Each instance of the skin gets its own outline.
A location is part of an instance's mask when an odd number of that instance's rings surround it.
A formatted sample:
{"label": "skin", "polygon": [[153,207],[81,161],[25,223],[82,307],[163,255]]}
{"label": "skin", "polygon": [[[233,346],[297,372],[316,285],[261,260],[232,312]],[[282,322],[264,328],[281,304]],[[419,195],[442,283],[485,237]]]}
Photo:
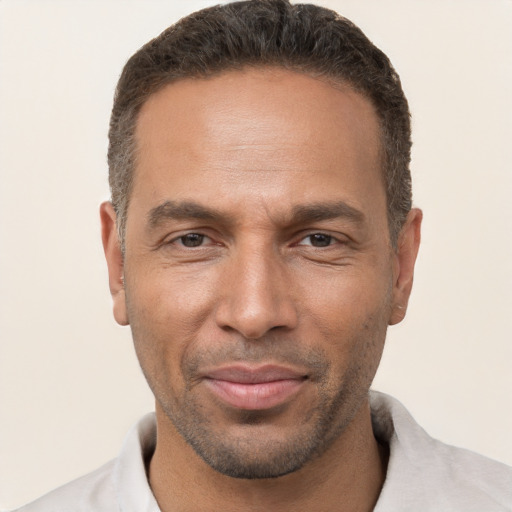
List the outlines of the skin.
{"label": "skin", "polygon": [[[388,325],[399,322],[405,315],[420,237],[421,211],[412,209],[394,250],[390,244],[385,195],[379,156],[380,141],[376,115],[370,102],[346,86],[336,87],[304,75],[280,69],[269,68],[230,72],[208,79],[178,81],[153,94],[142,108],[137,125],[138,163],[127,217],[125,257],[121,255],[111,203],[101,206],[103,236],[116,321],[123,325],[130,324],[139,361],[156,398],[157,444],[149,469],[150,484],[162,511],[309,510],[372,511],[385,477],[386,451],[373,437],[367,393],[379,363]],[[211,371],[237,365],[248,371],[270,365],[292,371],[291,393],[278,394],[275,406],[256,392],[233,406],[212,384]]]}

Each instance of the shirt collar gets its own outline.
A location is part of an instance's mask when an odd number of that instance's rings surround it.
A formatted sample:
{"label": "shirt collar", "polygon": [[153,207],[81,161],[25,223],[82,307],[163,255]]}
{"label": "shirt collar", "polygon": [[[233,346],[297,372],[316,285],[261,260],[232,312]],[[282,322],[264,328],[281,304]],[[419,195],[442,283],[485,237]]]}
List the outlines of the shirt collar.
{"label": "shirt collar", "polygon": [[[390,450],[390,454],[385,482],[374,512],[384,509],[391,496],[395,496],[397,484],[402,490],[407,487],[406,482],[418,478],[418,461],[410,460],[407,454],[420,452],[428,453],[430,446],[418,446],[432,443],[432,441],[399,402],[391,397],[382,393],[371,391],[370,396],[373,429],[376,438],[381,442],[388,443]],[[116,462],[114,472],[114,482],[117,501],[121,512],[161,512],[149,485],[147,476],[146,465],[154,451],[156,442],[156,421],[154,412],[143,417],[131,430],[125,440],[119,457]]]}
{"label": "shirt collar", "polygon": [[114,471],[114,483],[117,502],[121,512],[161,512],[149,485],[146,469],[146,463],[154,452],[156,441],[156,421],[154,412],[143,417],[129,432],[123,444],[120,455],[117,460]]}

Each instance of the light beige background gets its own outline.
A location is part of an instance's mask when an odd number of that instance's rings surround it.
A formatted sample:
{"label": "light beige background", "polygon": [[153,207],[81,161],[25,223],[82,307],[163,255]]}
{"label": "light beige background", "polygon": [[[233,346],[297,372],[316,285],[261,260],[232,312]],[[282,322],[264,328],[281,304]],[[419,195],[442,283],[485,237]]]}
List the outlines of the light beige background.
{"label": "light beige background", "polygon": [[[100,240],[97,204],[107,198],[106,136],[113,89],[123,63],[138,47],[186,13],[213,2],[205,1],[106,1],[0,0],[0,343],[0,509],[17,506],[64,482],[94,468],[115,455],[129,426],[153,404],[133,353],[129,331],[114,325]],[[320,2],[350,17],[389,55],[401,75],[413,114],[414,138],[413,168],[416,204],[425,209],[424,237],[410,311],[405,323],[390,330],[386,352],[374,386],[398,396],[432,435],[512,464],[512,337],[512,35],[512,2],[508,0],[334,0]]]}

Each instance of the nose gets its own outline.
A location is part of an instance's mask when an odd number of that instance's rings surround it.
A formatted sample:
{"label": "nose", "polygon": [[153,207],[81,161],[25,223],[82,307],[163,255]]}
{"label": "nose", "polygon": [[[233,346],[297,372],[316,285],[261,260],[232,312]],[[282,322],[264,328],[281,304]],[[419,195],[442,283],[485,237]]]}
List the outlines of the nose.
{"label": "nose", "polygon": [[216,309],[216,323],[221,329],[237,331],[246,339],[257,339],[262,337],[271,330],[281,329],[290,330],[296,326],[298,317],[295,304],[292,297],[290,280],[284,264],[279,256],[273,250],[249,247],[237,250],[227,262],[222,280],[224,289]]}

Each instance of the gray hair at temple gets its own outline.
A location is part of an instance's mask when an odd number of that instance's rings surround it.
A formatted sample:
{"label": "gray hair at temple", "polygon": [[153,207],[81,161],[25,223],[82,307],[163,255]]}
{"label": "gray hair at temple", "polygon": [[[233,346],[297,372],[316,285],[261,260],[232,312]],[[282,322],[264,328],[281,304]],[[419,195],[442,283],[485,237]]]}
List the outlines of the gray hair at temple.
{"label": "gray hair at temple", "polygon": [[126,218],[137,160],[135,131],[138,113],[148,97],[169,83],[186,78],[206,78],[230,70],[240,70],[247,67],[278,66],[325,80],[333,84],[348,85],[371,101],[380,123],[382,168],[387,198],[387,212],[391,243],[396,246],[398,235],[412,206],[411,178],[409,169],[411,142],[409,109],[399,78],[386,55],[371,43],[359,28],[333,11],[311,4],[291,4],[286,0],[251,0],[210,7],[191,14],[171,26],[136,52],[127,62],[117,85],[110,124],[108,157],[110,185],[113,205],[117,216],[117,228],[123,252],[126,226]]}

